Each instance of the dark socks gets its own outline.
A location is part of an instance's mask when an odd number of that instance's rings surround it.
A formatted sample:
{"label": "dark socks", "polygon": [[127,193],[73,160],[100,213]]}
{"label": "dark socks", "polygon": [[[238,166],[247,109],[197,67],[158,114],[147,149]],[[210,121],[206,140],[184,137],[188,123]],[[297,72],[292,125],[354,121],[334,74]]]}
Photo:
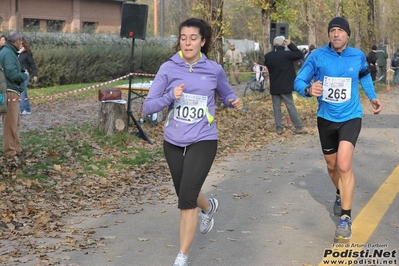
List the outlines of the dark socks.
{"label": "dark socks", "polygon": [[340,195],[340,190],[338,188],[336,191],[336,195],[340,196],[338,195]]}
{"label": "dark socks", "polygon": [[351,210],[346,210],[342,209],[341,213],[341,217],[343,215],[349,215],[347,216],[351,217]]}

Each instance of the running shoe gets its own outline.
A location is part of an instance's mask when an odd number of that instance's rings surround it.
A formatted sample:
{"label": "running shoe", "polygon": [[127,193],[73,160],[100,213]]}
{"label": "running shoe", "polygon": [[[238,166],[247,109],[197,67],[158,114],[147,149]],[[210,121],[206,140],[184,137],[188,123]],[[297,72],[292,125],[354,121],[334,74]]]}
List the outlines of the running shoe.
{"label": "running shoe", "polygon": [[335,233],[335,236],[334,241],[337,243],[345,243],[349,242],[352,236],[352,223],[351,218],[347,215],[342,215],[339,220],[338,223]]}
{"label": "running shoe", "polygon": [[182,253],[180,251],[176,258],[174,263],[173,266],[188,266],[187,260],[188,262],[188,257]]}
{"label": "running shoe", "polygon": [[333,211],[334,216],[341,216],[341,209],[342,211],[341,203],[341,199],[339,194],[336,194],[336,199],[334,204]]}
{"label": "running shoe", "polygon": [[214,222],[213,216],[216,212],[219,206],[219,203],[217,199],[215,198],[211,198],[208,200],[210,205],[211,210],[209,213],[205,213],[205,212],[201,210],[199,214],[200,216],[200,232],[204,234],[208,232],[213,228]]}

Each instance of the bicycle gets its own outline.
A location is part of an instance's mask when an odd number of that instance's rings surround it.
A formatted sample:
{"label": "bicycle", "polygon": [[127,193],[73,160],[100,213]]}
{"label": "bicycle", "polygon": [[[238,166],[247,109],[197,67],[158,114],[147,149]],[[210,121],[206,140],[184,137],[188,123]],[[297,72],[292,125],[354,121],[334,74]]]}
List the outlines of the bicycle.
{"label": "bicycle", "polygon": [[270,93],[269,94],[268,83],[268,72],[262,72],[259,67],[257,69],[255,65],[254,70],[257,73],[253,76],[251,76],[251,79],[247,84],[244,90],[244,97],[251,93],[261,93],[265,92],[265,97],[267,97]]}

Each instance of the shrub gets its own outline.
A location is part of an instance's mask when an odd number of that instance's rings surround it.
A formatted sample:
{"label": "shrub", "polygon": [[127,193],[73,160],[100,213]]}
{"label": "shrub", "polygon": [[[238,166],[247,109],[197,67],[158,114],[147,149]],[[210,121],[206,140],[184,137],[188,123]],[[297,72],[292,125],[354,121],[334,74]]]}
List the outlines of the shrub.
{"label": "shrub", "polygon": [[[71,84],[99,82],[107,81],[127,75],[132,64],[132,71],[149,74],[156,74],[161,64],[168,60],[174,53],[173,47],[177,37],[164,38],[158,37],[147,37],[145,41],[135,39],[134,54],[133,60],[131,60],[132,46],[132,39],[121,38],[120,36],[108,34],[95,34],[81,33],[82,34],[62,33],[24,32],[23,34],[30,44],[39,73],[39,82],[36,84],[31,83],[30,86],[35,87],[44,87]],[[243,71],[251,71],[254,60],[262,64],[263,62],[263,55],[260,51],[243,54]]]}
{"label": "shrub", "polygon": [[132,40],[112,37],[107,38],[101,35],[77,34],[46,34],[40,42],[38,35],[40,33],[31,33],[31,36],[26,36],[31,46],[34,56],[35,62],[39,70],[39,82],[34,86],[39,87],[45,87],[49,86],[81,83],[100,82],[114,79],[128,74],[130,69],[131,64],[133,61],[133,72],[138,72],[150,74],[155,74],[162,63],[168,60],[173,52],[171,43],[156,39],[141,41],[135,41],[134,53],[133,60],[131,60],[132,50]]}

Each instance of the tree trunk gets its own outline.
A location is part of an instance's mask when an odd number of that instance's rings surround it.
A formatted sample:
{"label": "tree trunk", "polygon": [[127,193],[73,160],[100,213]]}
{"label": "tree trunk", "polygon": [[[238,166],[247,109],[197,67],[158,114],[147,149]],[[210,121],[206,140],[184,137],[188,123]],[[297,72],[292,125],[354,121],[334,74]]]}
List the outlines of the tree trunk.
{"label": "tree trunk", "polygon": [[272,46],[270,43],[273,40],[270,40],[270,28],[271,22],[270,13],[266,11],[268,10],[262,9],[261,11],[262,31],[263,38],[262,39],[263,50],[264,54],[265,54],[271,50]]}
{"label": "tree trunk", "polygon": [[108,135],[111,135],[115,133],[127,131],[128,130],[127,119],[126,104],[122,104],[113,102],[101,102],[100,107],[98,123],[98,129],[104,132]]}
{"label": "tree trunk", "polygon": [[223,67],[223,41],[222,43],[223,30],[222,26],[223,22],[223,8],[224,0],[221,0],[212,2],[213,3],[212,10],[212,25],[213,29],[214,45],[214,53],[215,57],[214,59],[217,63],[222,65]]}

